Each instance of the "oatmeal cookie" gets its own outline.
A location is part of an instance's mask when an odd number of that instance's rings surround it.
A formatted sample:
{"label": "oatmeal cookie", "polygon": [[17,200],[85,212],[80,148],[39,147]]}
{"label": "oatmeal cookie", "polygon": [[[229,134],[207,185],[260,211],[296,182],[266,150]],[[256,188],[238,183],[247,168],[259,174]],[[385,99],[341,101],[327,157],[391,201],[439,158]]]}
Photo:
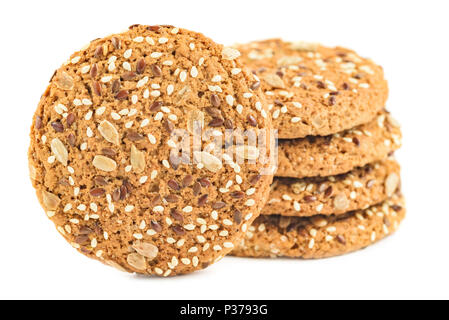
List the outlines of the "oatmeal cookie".
{"label": "oatmeal cookie", "polygon": [[340,47],[331,48],[312,43],[296,42],[286,42],[279,39],[270,39],[236,46],[242,53],[245,63],[257,76],[259,80],[253,87],[261,86],[269,103],[269,109],[272,115],[274,127],[279,130],[279,139],[302,138],[309,135],[318,136],[324,136],[343,131],[370,121],[385,105],[388,94],[387,82],[384,78],[383,69],[372,61],[361,57],[351,50]]}
{"label": "oatmeal cookie", "polygon": [[[226,129],[250,129],[258,135],[272,127],[263,96],[252,84],[257,80],[244,69],[238,58],[240,54],[237,50],[219,45],[201,34],[170,26],[153,26],[133,25],[125,32],[94,40],[71,56],[69,60],[55,72],[38,106],[31,129],[29,155],[30,175],[41,204],[61,235],[81,253],[124,271],[165,276],[187,273],[204,268],[227,254],[257,216],[267,198],[272,176],[262,174],[269,165],[258,161],[249,163],[258,156],[259,148],[243,144],[232,147],[236,157],[213,152],[206,130],[212,130],[212,136],[221,136]],[[203,134],[201,149],[186,154],[171,134],[178,128]],[[272,151],[267,143],[265,151],[268,155]]]}

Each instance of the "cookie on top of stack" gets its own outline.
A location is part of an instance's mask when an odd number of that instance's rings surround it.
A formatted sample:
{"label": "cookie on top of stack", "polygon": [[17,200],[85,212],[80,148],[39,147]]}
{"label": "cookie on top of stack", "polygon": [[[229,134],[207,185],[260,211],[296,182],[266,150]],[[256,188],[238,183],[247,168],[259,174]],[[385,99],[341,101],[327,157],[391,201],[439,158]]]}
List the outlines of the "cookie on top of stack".
{"label": "cookie on top of stack", "polygon": [[279,135],[279,147],[278,168],[271,190],[269,199],[262,212],[233,251],[233,255],[251,257],[273,257],[280,256],[310,258],[329,257],[353,251],[367,246],[395,231],[405,214],[404,203],[400,190],[399,166],[392,154],[401,146],[401,132],[398,124],[385,109],[388,92],[388,87],[381,67],[349,50],[341,47],[329,48],[318,44],[285,42],[276,38],[237,46],[245,63],[259,79],[260,86],[265,94],[275,127]]}

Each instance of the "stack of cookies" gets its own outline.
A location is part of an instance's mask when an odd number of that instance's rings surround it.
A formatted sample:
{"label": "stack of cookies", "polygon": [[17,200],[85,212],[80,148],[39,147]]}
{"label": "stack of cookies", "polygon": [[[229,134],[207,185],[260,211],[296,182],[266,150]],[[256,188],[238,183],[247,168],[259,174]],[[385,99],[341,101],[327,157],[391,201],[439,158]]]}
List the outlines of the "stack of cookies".
{"label": "stack of cookies", "polygon": [[238,46],[245,63],[260,80],[259,84],[265,94],[272,117],[274,128],[278,130],[279,139],[278,167],[267,204],[234,251],[233,255],[251,257],[273,257],[280,256],[310,258],[317,258],[333,256],[363,248],[381,239],[395,231],[405,214],[400,188],[399,166],[393,157],[393,152],[401,146],[401,132],[398,124],[385,109],[388,91],[382,68],[352,51],[341,47],[329,48],[317,44],[284,42],[276,39],[250,43]]}
{"label": "stack of cookies", "polygon": [[[315,258],[336,255],[364,247],[393,232],[405,214],[399,189],[399,166],[391,156],[400,145],[401,134],[398,125],[384,108],[388,89],[380,67],[349,50],[271,40],[241,46],[237,49],[220,45],[199,33],[170,26],[133,25],[127,31],[91,41],[54,72],[36,110],[30,132],[29,165],[31,179],[40,203],[60,234],[80,253],[123,271],[162,276],[184,274],[205,268],[232,252],[239,256],[281,256]],[[270,157],[277,151],[269,141],[273,128],[279,132],[278,169],[273,183],[273,162],[258,160]],[[250,136],[258,139],[257,145],[249,145]],[[224,136],[225,143],[217,142]]]}

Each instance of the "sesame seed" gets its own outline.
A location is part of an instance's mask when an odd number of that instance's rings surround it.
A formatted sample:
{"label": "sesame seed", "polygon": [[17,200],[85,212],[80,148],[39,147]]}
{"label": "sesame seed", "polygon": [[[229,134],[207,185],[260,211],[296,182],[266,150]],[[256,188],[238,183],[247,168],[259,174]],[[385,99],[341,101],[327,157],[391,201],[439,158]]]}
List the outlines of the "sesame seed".
{"label": "sesame seed", "polygon": [[106,76],[101,78],[101,82],[105,83],[110,81],[112,80],[112,76]]}
{"label": "sesame seed", "polygon": [[132,70],[131,67],[130,63],[125,61],[122,65],[125,70],[130,71]]}
{"label": "sesame seed", "polygon": [[142,176],[139,180],[140,184],[142,184],[146,182],[148,178],[147,176]]}
{"label": "sesame seed", "polygon": [[310,240],[308,246],[309,249],[312,249],[314,247],[315,241],[313,238],[311,239]]}
{"label": "sesame seed", "polygon": [[229,104],[227,105],[233,106],[234,102],[234,97],[230,95],[227,95],[226,98],[226,102]]}
{"label": "sesame seed", "polygon": [[124,58],[128,59],[129,58],[131,57],[132,53],[132,49],[127,49],[124,53]]}
{"label": "sesame seed", "polygon": [[158,173],[157,170],[153,170],[150,177],[151,177],[151,178],[153,181],[156,177]]}
{"label": "sesame seed", "polygon": [[185,81],[187,77],[187,73],[185,71],[181,71],[179,75],[179,78],[181,82],[184,82]]}
{"label": "sesame seed", "polygon": [[145,36],[145,40],[148,44],[152,45],[155,45],[155,43],[153,39],[151,37],[147,36],[146,38]]}
{"label": "sesame seed", "polygon": [[194,66],[192,66],[190,73],[190,75],[194,78],[196,78],[198,75],[198,71],[196,67]]}
{"label": "sesame seed", "polygon": [[255,200],[253,199],[248,199],[245,203],[246,206],[253,206],[255,204]]}
{"label": "sesame seed", "polygon": [[155,90],[151,91],[151,96],[155,97],[159,97],[161,93],[159,92],[161,91]]}
{"label": "sesame seed", "polygon": [[233,248],[234,246],[235,245],[231,242],[224,242],[223,245],[225,248]]}
{"label": "sesame seed", "polygon": [[115,70],[115,64],[116,63],[112,62],[108,64],[108,71],[112,72],[113,71]]}
{"label": "sesame seed", "polygon": [[147,83],[149,78],[147,77],[149,76],[145,76],[145,77],[138,81],[137,85],[135,86],[138,88],[142,87]]}
{"label": "sesame seed", "polygon": [[170,95],[172,94],[174,90],[174,86],[171,84],[167,86],[167,94]]}
{"label": "sesame seed", "polygon": [[84,105],[92,105],[92,101],[89,99],[86,98],[82,99],[83,106]]}
{"label": "sesame seed", "polygon": [[148,138],[151,144],[156,144],[156,142],[157,142],[155,137],[151,134],[148,134]]}
{"label": "sesame seed", "polygon": [[129,128],[128,129],[132,127],[133,123],[133,121],[130,121],[125,123],[125,128]]}
{"label": "sesame seed", "polygon": [[156,59],[161,57],[162,55],[162,53],[160,52],[155,52],[151,53],[150,57],[153,58],[155,58]]}
{"label": "sesame seed", "polygon": [[298,211],[299,212],[301,208],[299,203],[297,201],[293,201],[295,202],[293,203],[295,211]]}
{"label": "sesame seed", "polygon": [[212,77],[211,81],[214,82],[221,82],[222,80],[222,79],[221,75],[216,75]]}
{"label": "sesame seed", "polygon": [[150,121],[148,118],[145,118],[141,123],[140,127],[144,127],[148,125]]}
{"label": "sesame seed", "polygon": [[160,213],[164,211],[164,207],[159,205],[160,206],[156,206],[153,208],[153,212]]}
{"label": "sesame seed", "polygon": [[238,104],[236,108],[237,112],[240,114],[242,114],[243,108],[243,106],[239,104]]}
{"label": "sesame seed", "polygon": [[93,132],[91,128],[89,127],[88,126],[86,130],[86,134],[88,137],[92,137],[93,136]]}

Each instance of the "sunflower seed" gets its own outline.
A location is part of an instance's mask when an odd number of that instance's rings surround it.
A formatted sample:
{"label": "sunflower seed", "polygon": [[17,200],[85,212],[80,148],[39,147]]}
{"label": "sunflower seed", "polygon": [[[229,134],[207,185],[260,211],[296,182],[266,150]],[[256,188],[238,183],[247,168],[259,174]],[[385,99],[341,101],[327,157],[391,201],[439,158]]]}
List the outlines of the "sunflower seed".
{"label": "sunflower seed", "polygon": [[144,257],[138,253],[132,253],[127,256],[127,263],[132,267],[138,270],[145,270],[146,268],[146,262]]}
{"label": "sunflower seed", "polygon": [[100,133],[105,139],[107,141],[116,145],[119,145],[119,134],[117,130],[113,124],[106,120],[104,120],[99,124],[98,129]]}
{"label": "sunflower seed", "polygon": [[133,145],[131,147],[131,157],[130,155],[131,164],[135,172],[139,173],[144,171],[146,165],[145,160],[145,153],[139,150]]}
{"label": "sunflower seed", "polygon": [[65,72],[63,71],[58,74],[57,73],[57,78],[55,82],[56,86],[61,89],[66,90],[72,90],[74,85],[74,82],[72,77]]}
{"label": "sunflower seed", "polygon": [[218,172],[222,167],[222,161],[213,155],[207,152],[201,151],[202,152],[196,151],[194,153],[194,157],[198,163],[203,163],[205,168],[212,172]]}
{"label": "sunflower seed", "polygon": [[96,155],[93,160],[93,164],[97,169],[102,170],[108,172],[114,171],[116,169],[117,165],[115,161],[105,156],[100,155]]}
{"label": "sunflower seed", "polygon": [[57,138],[54,138],[51,142],[51,149],[55,156],[58,161],[65,166],[67,165],[68,157],[68,153],[66,148],[62,142]]}
{"label": "sunflower seed", "polygon": [[43,205],[46,210],[50,210],[52,211],[56,210],[60,202],[60,201],[59,197],[52,193],[46,191],[42,191],[42,193]]}
{"label": "sunflower seed", "polygon": [[158,248],[154,245],[150,243],[144,242],[135,242],[132,246],[133,249],[137,251],[137,253],[145,257],[150,261],[154,259],[158,254]]}

